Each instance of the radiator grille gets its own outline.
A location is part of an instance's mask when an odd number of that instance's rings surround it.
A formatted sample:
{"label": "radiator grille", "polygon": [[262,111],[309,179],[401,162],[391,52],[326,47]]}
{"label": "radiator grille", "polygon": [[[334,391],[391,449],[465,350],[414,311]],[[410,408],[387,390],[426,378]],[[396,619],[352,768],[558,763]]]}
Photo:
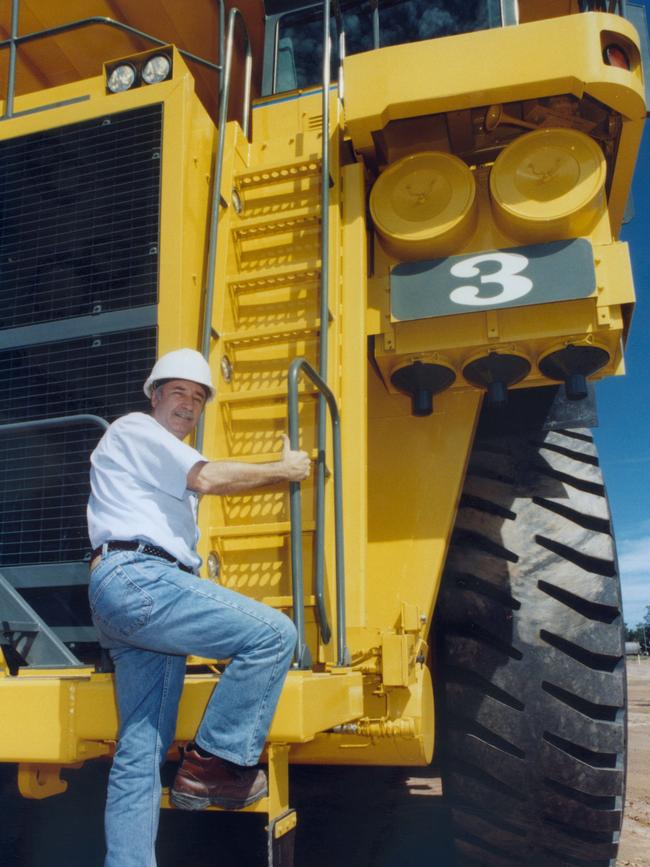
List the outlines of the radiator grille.
{"label": "radiator grille", "polygon": [[[89,552],[85,512],[89,489],[89,456],[101,434],[99,427],[83,423],[64,428],[43,428],[19,434],[0,434],[0,566],[59,562],[83,559]],[[148,404],[141,387],[152,366],[156,350],[156,328],[138,330],[21,348],[0,352],[0,381],[3,391],[0,423],[85,413],[97,414],[109,421],[128,411],[147,409]]]}
{"label": "radiator grille", "polygon": [[138,330],[32,346],[0,352],[0,381],[3,391],[3,400],[0,409],[0,423],[85,413],[92,413],[111,421],[124,413],[148,405],[141,387],[154,361],[156,340],[155,328]]}
{"label": "radiator grille", "polygon": [[8,328],[157,303],[160,178],[162,135],[162,105],[154,105],[0,142],[0,328]]}

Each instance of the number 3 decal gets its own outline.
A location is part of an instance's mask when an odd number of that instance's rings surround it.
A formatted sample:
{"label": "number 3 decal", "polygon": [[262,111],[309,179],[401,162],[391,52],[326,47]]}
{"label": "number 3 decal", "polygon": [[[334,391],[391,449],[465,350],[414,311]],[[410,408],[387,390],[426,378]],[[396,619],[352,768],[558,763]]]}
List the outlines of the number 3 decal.
{"label": "number 3 decal", "polygon": [[[529,293],[534,285],[529,278],[519,275],[529,264],[528,258],[522,254],[508,253],[489,253],[476,256],[455,264],[451,269],[451,274],[458,278],[480,277],[480,284],[496,284],[501,287],[499,293],[486,297],[480,295],[481,288],[470,284],[458,287],[450,293],[450,300],[459,305],[476,306],[484,306],[511,302]],[[500,266],[499,270],[482,276],[478,265],[485,262],[497,262]]]}

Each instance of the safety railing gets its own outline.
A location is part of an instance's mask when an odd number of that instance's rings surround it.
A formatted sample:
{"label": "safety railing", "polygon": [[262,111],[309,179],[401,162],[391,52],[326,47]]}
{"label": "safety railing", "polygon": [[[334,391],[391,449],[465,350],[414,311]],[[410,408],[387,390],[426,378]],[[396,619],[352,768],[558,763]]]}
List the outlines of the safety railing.
{"label": "safety railing", "polygon": [[[252,48],[244,17],[238,7],[233,7],[229,13],[224,62],[221,81],[218,128],[219,134],[214,166],[206,280],[204,295],[205,301],[201,352],[208,362],[213,333],[212,321],[220,208],[223,202],[221,192],[226,127],[230,92],[231,72],[235,27],[238,18],[241,22],[245,39],[245,63],[244,94],[242,114],[242,131],[247,138],[249,133],[252,73]],[[195,440],[196,448],[201,452],[204,436],[204,416],[202,415],[197,427]]]}
{"label": "safety railing", "polygon": [[619,15],[624,17],[625,11],[625,0],[580,0],[580,12],[606,12]]}
{"label": "safety railing", "polygon": [[[337,665],[349,665],[349,654],[346,643],[345,575],[344,552],[340,416],[334,395],[312,366],[303,358],[297,358],[290,365],[288,375],[288,404],[290,445],[294,450],[299,448],[298,381],[300,373],[305,374],[317,388],[322,399],[329,408],[332,427],[335,527],[336,601]],[[293,481],[290,485],[291,552],[294,621],[298,634],[296,654],[296,666],[301,669],[312,667],[310,653],[305,641],[304,598],[302,551],[302,500],[300,483]],[[315,596],[321,636],[324,643],[329,643],[331,632],[327,614],[325,598],[324,522],[316,522],[315,567]]]}
{"label": "safety railing", "polygon": [[33,429],[41,427],[51,427],[64,426],[77,423],[87,423],[94,424],[102,428],[104,431],[108,429],[109,424],[105,419],[93,414],[79,414],[77,415],[63,416],[25,421],[2,424],[0,426],[0,434]]}
{"label": "safety railing", "polygon": [[[325,601],[325,537],[326,419],[328,406],[332,423],[334,472],[337,664],[349,665],[349,654],[346,644],[344,549],[341,478],[341,450],[340,419],[335,397],[327,384],[328,366],[329,288],[329,201],[330,180],[329,141],[329,116],[331,45],[330,23],[331,7],[330,0],[323,1],[322,86],[321,222],[321,243],[319,373],[303,358],[297,358],[290,364],[288,376],[289,420],[289,436],[292,449],[299,449],[298,392],[297,387],[299,373],[303,372],[318,389],[317,451],[315,513],[315,574],[314,581],[317,613],[321,638],[326,645],[332,636]],[[291,549],[294,620],[298,633],[296,664],[299,669],[311,667],[310,652],[305,642],[304,627],[304,597],[302,555],[302,512],[300,483],[290,483]],[[340,20],[341,44],[344,45],[345,36]]]}
{"label": "safety railing", "polygon": [[[326,469],[325,455],[326,439],[326,417],[327,403],[326,394],[328,374],[328,334],[330,314],[329,309],[329,198],[330,180],[329,157],[329,90],[331,54],[330,21],[330,0],[324,0],[323,7],[322,123],[321,186],[321,227],[320,324],[318,353],[319,357],[319,379],[325,388],[319,388],[320,394],[318,400],[316,484],[315,524],[315,555],[317,582],[319,565],[324,563],[325,523],[325,491]],[[325,643],[330,640],[326,617],[321,623],[321,634]],[[325,615],[322,599],[319,608],[319,618]],[[292,543],[295,534],[292,525]]]}
{"label": "safety railing", "polygon": [[[0,572],[0,644],[3,648],[12,674],[17,674],[18,664],[12,661],[12,653],[20,650],[19,655],[28,667],[54,668],[63,667],[79,667],[83,664],[58,636],[57,630],[46,623]],[[104,431],[110,426],[106,420],[93,414],[80,414],[9,423],[0,425],[0,435],[28,431],[41,428],[64,427],[76,424],[89,424],[98,426]],[[77,628],[81,640],[85,640],[85,627]],[[76,628],[72,627],[66,631],[74,637]]]}
{"label": "safety railing", "polygon": [[[101,25],[116,29],[154,44],[162,46],[169,43],[127,24],[105,16],[91,16],[27,34],[19,35],[20,0],[12,0],[12,15],[9,39],[0,41],[0,49],[9,48],[9,62],[4,115],[0,116],[0,121],[12,118],[14,114],[15,82],[16,78],[17,50],[21,45],[91,26]],[[217,0],[219,8],[219,53],[220,63],[216,64],[204,58],[182,49],[178,49],[180,54],[185,58],[220,73],[223,66],[224,38],[224,0]]]}

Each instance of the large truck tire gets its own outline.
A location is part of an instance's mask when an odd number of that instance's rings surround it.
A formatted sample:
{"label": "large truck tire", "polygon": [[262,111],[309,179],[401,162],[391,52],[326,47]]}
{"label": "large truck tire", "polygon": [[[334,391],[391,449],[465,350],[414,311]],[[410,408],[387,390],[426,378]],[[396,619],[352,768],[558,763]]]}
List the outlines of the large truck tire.
{"label": "large truck tire", "polygon": [[616,556],[606,495],[594,443],[588,431],[566,430],[478,442],[473,449],[444,575],[438,611],[440,754],[444,795],[450,807],[457,866],[515,867],[611,867],[615,864],[624,800],[626,730],[626,698],[624,637]]}

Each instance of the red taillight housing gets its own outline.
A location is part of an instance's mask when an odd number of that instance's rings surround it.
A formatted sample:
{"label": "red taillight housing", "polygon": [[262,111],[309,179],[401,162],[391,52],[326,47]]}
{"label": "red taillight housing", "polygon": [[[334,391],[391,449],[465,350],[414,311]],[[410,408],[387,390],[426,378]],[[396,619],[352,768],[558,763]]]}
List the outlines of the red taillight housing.
{"label": "red taillight housing", "polygon": [[606,64],[615,67],[630,70],[630,61],[627,54],[621,46],[613,43],[606,46],[603,51],[603,59]]}

